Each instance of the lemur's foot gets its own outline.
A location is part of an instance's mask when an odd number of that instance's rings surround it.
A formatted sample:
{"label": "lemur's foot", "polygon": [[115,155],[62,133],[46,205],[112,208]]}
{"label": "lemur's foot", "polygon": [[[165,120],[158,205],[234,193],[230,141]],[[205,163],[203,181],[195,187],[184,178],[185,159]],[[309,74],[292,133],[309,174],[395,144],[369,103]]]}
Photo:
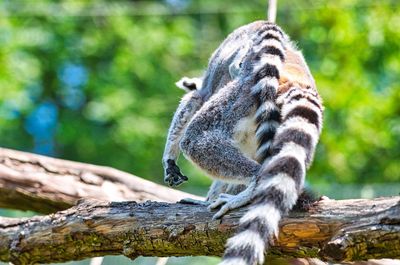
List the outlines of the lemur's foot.
{"label": "lemur's foot", "polygon": [[165,172],[166,174],[164,180],[164,182],[168,184],[169,186],[174,187],[179,185],[188,180],[188,177],[183,175],[182,174],[179,167],[176,164],[174,160],[168,159],[170,160],[167,160],[168,165]]}
{"label": "lemur's foot", "polygon": [[183,198],[185,199],[181,199],[178,203],[185,204],[195,205],[199,205],[208,207],[210,204],[210,202],[209,201],[195,200],[197,199],[187,198]]}
{"label": "lemur's foot", "polygon": [[213,217],[214,220],[220,218],[228,212],[228,211],[236,209],[241,207],[250,203],[254,192],[254,185],[250,184],[247,188],[238,194],[236,195],[232,195],[223,193],[219,195],[218,199],[215,202],[211,203],[208,209],[211,210],[219,207],[222,206],[218,211]]}

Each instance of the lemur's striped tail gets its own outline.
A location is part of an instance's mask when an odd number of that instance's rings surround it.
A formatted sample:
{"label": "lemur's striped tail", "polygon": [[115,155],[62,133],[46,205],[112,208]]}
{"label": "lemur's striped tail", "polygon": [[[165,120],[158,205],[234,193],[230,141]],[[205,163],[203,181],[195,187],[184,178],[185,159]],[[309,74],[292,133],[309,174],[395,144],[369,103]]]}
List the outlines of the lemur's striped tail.
{"label": "lemur's striped tail", "polygon": [[261,163],[270,155],[271,142],[279,125],[280,119],[280,113],[276,103],[276,95],[279,83],[280,73],[285,56],[285,49],[284,45],[287,41],[287,37],[277,25],[270,23],[266,23],[260,30],[253,40],[253,44],[252,53],[254,57],[249,59],[253,61],[253,73],[255,73],[254,84],[252,88],[252,93],[257,100],[257,109],[255,117],[257,126],[256,133],[256,138],[258,142],[258,146],[256,154],[256,160]]}
{"label": "lemur's striped tail", "polygon": [[237,234],[228,240],[222,263],[219,265],[247,265],[264,264],[264,253],[272,237],[278,235],[278,224],[282,216],[286,214],[295,204],[303,186],[307,166],[311,163],[315,148],[319,137],[322,124],[322,104],[317,92],[313,88],[294,83],[284,92],[277,97],[274,93],[278,85],[279,71],[282,61],[283,50],[280,30],[270,24],[270,29],[265,31],[266,37],[261,42],[266,53],[264,67],[257,75],[261,77],[255,87],[254,91],[260,94],[260,104],[256,119],[260,121],[256,136],[260,139],[259,157],[261,164],[269,156],[258,176],[251,202],[250,208],[240,220]]}
{"label": "lemur's striped tail", "polygon": [[272,157],[264,167],[258,179],[249,211],[241,218],[237,234],[228,240],[226,250],[221,265],[245,265],[264,264],[264,252],[268,246],[268,241],[273,236],[278,234],[278,222],[294,205],[302,188],[305,177],[306,168],[311,163],[315,148],[319,137],[322,124],[322,108],[321,101],[317,93],[311,89],[307,90],[298,86],[294,86],[278,98],[278,102],[283,102],[281,110],[282,118],[282,123],[277,130],[272,145]]}

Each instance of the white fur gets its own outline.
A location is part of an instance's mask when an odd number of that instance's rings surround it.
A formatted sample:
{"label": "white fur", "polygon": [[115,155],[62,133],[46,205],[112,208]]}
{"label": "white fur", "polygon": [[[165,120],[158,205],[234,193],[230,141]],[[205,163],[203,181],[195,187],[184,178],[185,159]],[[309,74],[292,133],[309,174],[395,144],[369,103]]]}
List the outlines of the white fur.
{"label": "white fur", "polygon": [[266,38],[264,37],[268,34],[270,34],[278,38],[278,39],[282,39],[282,36],[277,31],[270,29],[266,31],[261,35],[260,39],[261,38]]}
{"label": "white fur", "polygon": [[[306,100],[306,98],[311,98],[315,100],[316,102],[320,102],[320,100],[316,91],[308,89],[309,90],[302,89],[296,86],[293,87],[288,90],[288,91],[281,95],[277,98],[277,103],[285,105],[293,98],[299,95],[301,95],[305,98],[303,99]],[[291,95],[288,97],[289,93]]]}
{"label": "white fur", "polygon": [[282,108],[281,113],[283,117],[284,117],[294,109],[300,106],[305,107],[312,110],[316,113],[319,114],[321,111],[318,107],[313,104],[306,98],[301,98],[301,99],[290,104],[286,104],[285,107]]}
{"label": "white fur", "polygon": [[[269,164],[273,163],[280,158],[289,156],[294,157],[298,160],[303,167],[304,167],[305,162],[306,158],[306,150],[301,146],[293,142],[287,142],[289,143],[285,143],[281,150],[280,150],[278,154],[271,158],[271,159]],[[305,168],[302,168],[302,169],[304,173]]]}
{"label": "white fur", "polygon": [[282,64],[281,58],[277,55],[265,53],[261,55],[260,61],[256,62],[258,63],[254,65],[254,72],[257,72],[264,68],[267,63],[270,64],[271,64],[278,68],[278,70],[281,68]]}
{"label": "white fur", "polygon": [[265,39],[261,41],[262,42],[253,48],[255,52],[256,53],[257,53],[263,48],[267,46],[275,47],[276,48],[282,51],[283,51],[283,47],[281,42],[275,39],[269,38],[270,39]]}
{"label": "white fur", "polygon": [[271,141],[268,141],[266,142],[261,146],[257,149],[256,156],[257,158],[261,158],[260,157],[268,148],[270,148],[271,144],[272,144]]}
{"label": "white fur", "polygon": [[284,194],[285,194],[285,205],[287,208],[291,208],[296,202],[298,197],[297,194],[296,184],[292,177],[291,177],[284,173],[280,173],[272,177],[261,182],[259,186],[257,186],[255,193],[264,192],[269,189],[267,188],[273,187],[279,190]]}
{"label": "white fur", "polygon": [[312,145],[315,146],[318,139],[319,134],[319,130],[318,129],[315,125],[310,123],[305,119],[299,116],[295,116],[285,121],[277,130],[276,135],[280,134],[289,129],[295,129],[307,133],[311,136],[312,140]]}
{"label": "white fur", "polygon": [[237,234],[231,238],[227,240],[227,247],[230,248],[237,248],[241,246],[255,246],[255,250],[253,254],[256,258],[257,256],[260,264],[263,264],[263,255],[265,247],[265,239],[261,238],[260,234],[252,231],[247,230]]}
{"label": "white fur", "polygon": [[275,103],[271,101],[267,101],[260,105],[255,114],[255,117],[258,117],[264,114],[265,113],[270,112],[274,110],[277,110],[277,107]]}
{"label": "white fur", "polygon": [[289,88],[289,90],[279,96],[276,101],[278,105],[279,104],[282,104],[287,102],[287,95],[290,94],[292,95],[294,90],[299,90],[299,88],[297,87],[293,87]]}
{"label": "white fur", "polygon": [[249,116],[251,117],[246,117],[241,119],[236,125],[234,129],[233,140],[235,145],[249,158],[254,159],[255,154],[257,149],[257,142],[256,137],[254,133],[256,130],[256,125],[254,120],[254,116]]}
{"label": "white fur", "polygon": [[182,89],[188,92],[192,91],[191,90],[187,88],[184,84],[185,83],[194,83],[196,85],[196,89],[201,89],[203,80],[200,78],[195,77],[195,78],[184,77],[175,83],[175,84],[177,87]]}
{"label": "white fur", "polygon": [[[263,220],[264,223],[268,228],[271,234],[278,236],[278,225],[281,218],[281,214],[277,208],[271,204],[268,203],[264,205],[259,205],[251,207],[247,213],[240,219],[240,223],[250,222],[255,219],[257,218],[261,220]],[[264,240],[261,241],[264,243]],[[243,233],[247,231],[242,232]]]}
{"label": "white fur", "polygon": [[[291,88],[291,89],[281,96],[287,100],[289,100],[296,95],[300,95],[299,94],[306,96],[310,96],[318,98],[318,95],[315,90],[307,89],[303,89],[297,86],[295,86]],[[291,90],[296,90],[296,92],[290,94],[290,97],[288,97],[288,95]]]}
{"label": "white fur", "polygon": [[263,89],[268,85],[276,88],[279,86],[279,82],[277,78],[273,77],[266,77],[261,80],[258,81],[257,84],[252,87],[252,93],[255,94],[262,90]]}

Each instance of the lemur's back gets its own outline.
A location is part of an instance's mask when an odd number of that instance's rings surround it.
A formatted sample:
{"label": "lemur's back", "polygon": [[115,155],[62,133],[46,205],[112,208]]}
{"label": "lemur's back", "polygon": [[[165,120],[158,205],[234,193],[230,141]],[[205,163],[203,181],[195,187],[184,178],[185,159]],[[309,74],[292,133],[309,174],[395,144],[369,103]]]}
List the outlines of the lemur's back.
{"label": "lemur's back", "polygon": [[[208,95],[207,99],[213,94],[230,82],[237,75],[243,60],[246,54],[253,44],[252,41],[255,35],[259,34],[261,26],[269,23],[265,21],[257,21],[240,27],[233,32],[223,41],[210,58],[207,70],[204,76],[202,87],[196,88],[203,90],[201,95]],[[310,86],[315,89],[315,82],[305,61],[300,51],[298,51],[294,45],[288,42],[285,48],[286,52],[286,56],[282,71],[281,72],[280,85],[286,84],[289,82],[295,81]]]}
{"label": "lemur's back", "polygon": [[210,58],[207,70],[205,74],[202,89],[204,94],[209,96],[217,91],[231,81],[238,71],[243,57],[244,57],[251,45],[251,37],[257,30],[260,24],[265,22],[258,21],[238,28],[233,32],[223,41]]}
{"label": "lemur's back", "polygon": [[[233,113],[226,110],[220,115],[224,115],[223,120],[227,121],[222,125],[218,123],[204,125],[207,126],[215,126],[228,132],[233,138],[237,147],[247,156],[256,160],[257,141],[252,132],[255,132],[257,127],[254,115],[256,111],[256,99],[251,94],[251,85],[246,84],[244,80],[235,78],[239,73],[241,65],[246,55],[253,44],[254,36],[260,34],[260,28],[269,23],[265,21],[257,21],[250,24],[240,27],[230,34],[220,45],[210,58],[209,63],[201,89],[203,94],[208,96],[204,99],[210,102],[206,102],[203,112],[209,115],[215,115],[215,112],[206,111],[205,108],[210,105],[211,101],[224,101],[226,103],[218,105],[225,105],[234,100],[237,101],[234,105],[242,110]],[[280,76],[277,95],[284,93],[288,87],[295,82],[306,88],[315,89],[315,82],[301,53],[289,41],[285,47],[286,56]]]}

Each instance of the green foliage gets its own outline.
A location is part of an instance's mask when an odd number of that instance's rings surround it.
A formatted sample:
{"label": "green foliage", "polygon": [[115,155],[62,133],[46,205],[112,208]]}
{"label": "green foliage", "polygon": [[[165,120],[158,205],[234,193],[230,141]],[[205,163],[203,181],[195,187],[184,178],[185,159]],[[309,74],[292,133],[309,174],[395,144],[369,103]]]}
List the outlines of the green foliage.
{"label": "green foliage", "polygon": [[[26,5],[22,1],[1,3],[0,33],[0,146],[37,152],[78,161],[112,166],[158,182],[162,182],[161,156],[168,126],[182,92],[174,87],[174,82],[184,75],[191,76],[200,75],[206,66],[208,57],[229,32],[241,25],[264,18],[266,1],[184,1],[56,1],[40,1]],[[399,182],[400,176],[400,58],[399,54],[400,34],[400,8],[396,1],[336,1],[330,5],[321,2],[283,1],[279,2],[278,22],[303,50],[325,102],[325,126],[314,164],[309,173],[309,182],[322,184],[330,182],[348,183]],[[191,179],[183,188],[195,193],[203,193],[210,181],[181,158],[182,169]]]}

